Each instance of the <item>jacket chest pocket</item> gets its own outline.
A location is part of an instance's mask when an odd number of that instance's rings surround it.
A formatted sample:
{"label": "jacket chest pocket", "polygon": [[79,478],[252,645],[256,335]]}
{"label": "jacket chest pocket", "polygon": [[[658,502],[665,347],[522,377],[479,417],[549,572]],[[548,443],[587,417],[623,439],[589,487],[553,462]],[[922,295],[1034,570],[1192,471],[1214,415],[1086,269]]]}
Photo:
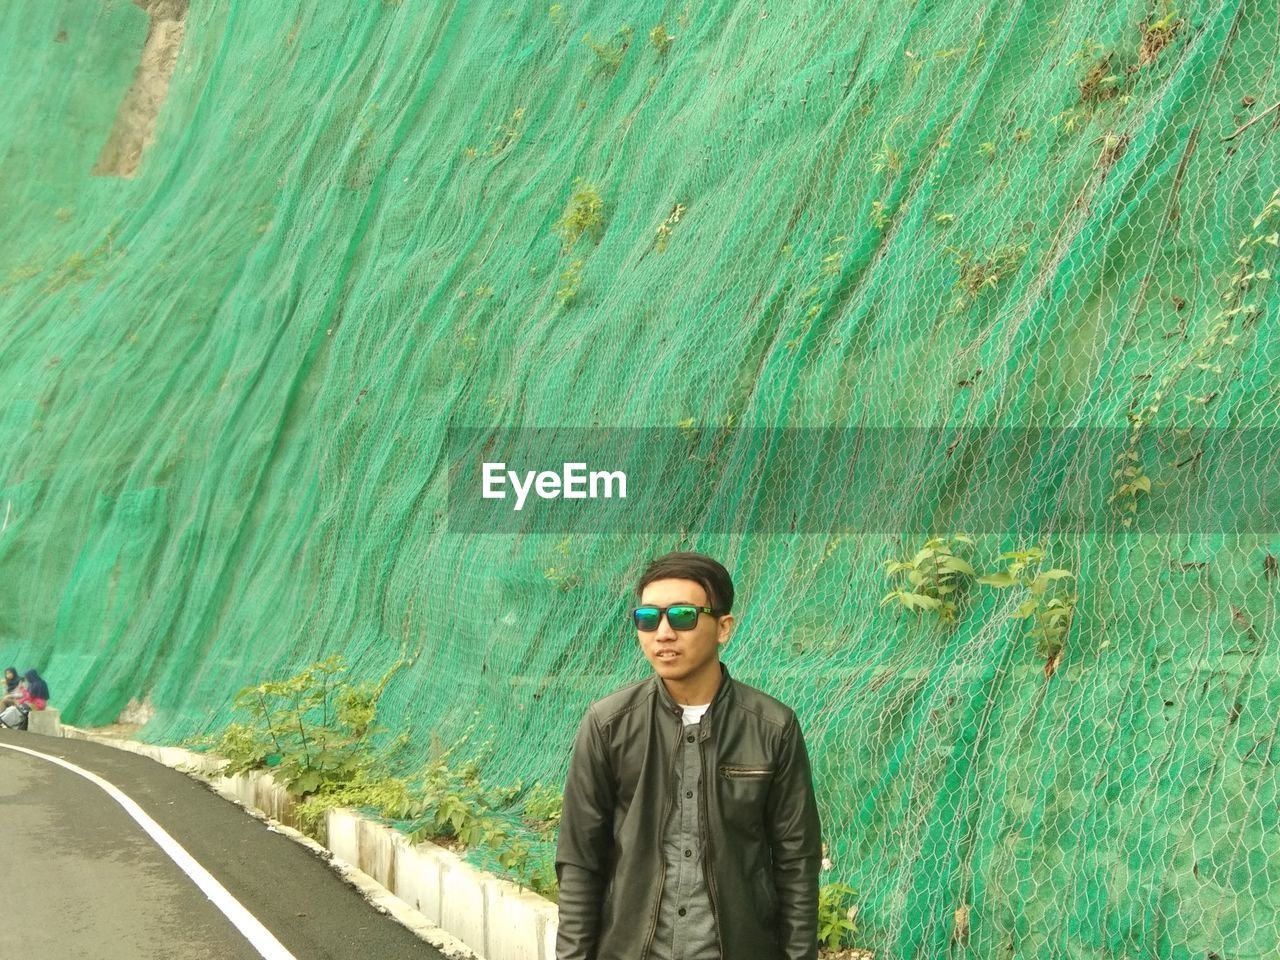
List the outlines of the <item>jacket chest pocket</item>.
{"label": "jacket chest pocket", "polygon": [[774,776],[774,767],[764,764],[742,763],[722,763],[717,766],[717,788],[722,801],[722,813],[727,820],[753,835],[762,835],[765,807]]}
{"label": "jacket chest pocket", "polygon": [[729,780],[763,781],[768,782],[772,780],[773,767],[764,765],[753,765],[719,764],[719,774]]}

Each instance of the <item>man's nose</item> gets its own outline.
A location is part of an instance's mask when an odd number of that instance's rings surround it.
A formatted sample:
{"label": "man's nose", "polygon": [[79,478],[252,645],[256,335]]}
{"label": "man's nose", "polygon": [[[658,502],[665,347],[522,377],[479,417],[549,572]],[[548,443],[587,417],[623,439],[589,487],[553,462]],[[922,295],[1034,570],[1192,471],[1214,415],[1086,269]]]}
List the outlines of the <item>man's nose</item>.
{"label": "man's nose", "polygon": [[669,623],[665,610],[662,614],[657,628],[655,634],[658,639],[672,639],[676,638],[676,633]]}

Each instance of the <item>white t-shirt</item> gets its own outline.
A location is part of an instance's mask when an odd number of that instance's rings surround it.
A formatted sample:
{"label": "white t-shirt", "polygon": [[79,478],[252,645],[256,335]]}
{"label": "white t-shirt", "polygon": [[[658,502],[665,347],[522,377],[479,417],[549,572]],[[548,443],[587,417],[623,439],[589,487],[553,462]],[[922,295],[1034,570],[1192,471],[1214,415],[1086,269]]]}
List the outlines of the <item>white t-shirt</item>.
{"label": "white t-shirt", "polygon": [[709,703],[700,705],[688,705],[680,704],[683,714],[683,719],[684,725],[694,725],[699,723],[701,719],[708,709],[710,705]]}

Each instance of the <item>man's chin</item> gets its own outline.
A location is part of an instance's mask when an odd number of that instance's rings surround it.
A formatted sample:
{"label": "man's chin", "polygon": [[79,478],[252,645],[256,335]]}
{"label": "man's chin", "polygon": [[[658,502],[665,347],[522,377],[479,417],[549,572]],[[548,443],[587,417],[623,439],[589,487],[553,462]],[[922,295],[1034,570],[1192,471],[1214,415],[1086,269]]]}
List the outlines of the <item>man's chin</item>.
{"label": "man's chin", "polygon": [[653,669],[664,679],[678,680],[683,678],[687,672],[686,667],[678,661],[660,660],[651,660],[650,662]]}

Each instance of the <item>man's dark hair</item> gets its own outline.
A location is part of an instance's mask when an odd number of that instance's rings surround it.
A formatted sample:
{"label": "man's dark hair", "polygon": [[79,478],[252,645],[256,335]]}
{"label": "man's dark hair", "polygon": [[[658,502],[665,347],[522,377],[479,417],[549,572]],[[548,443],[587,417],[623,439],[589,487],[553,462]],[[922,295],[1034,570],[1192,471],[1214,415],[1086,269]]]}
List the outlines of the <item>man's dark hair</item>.
{"label": "man's dark hair", "polygon": [[731,612],[734,596],[734,587],[729,573],[723,565],[709,556],[693,552],[671,552],[650,562],[640,577],[635,589],[637,599],[649,583],[663,579],[682,579],[697,582],[706,592],[709,604],[718,616]]}

